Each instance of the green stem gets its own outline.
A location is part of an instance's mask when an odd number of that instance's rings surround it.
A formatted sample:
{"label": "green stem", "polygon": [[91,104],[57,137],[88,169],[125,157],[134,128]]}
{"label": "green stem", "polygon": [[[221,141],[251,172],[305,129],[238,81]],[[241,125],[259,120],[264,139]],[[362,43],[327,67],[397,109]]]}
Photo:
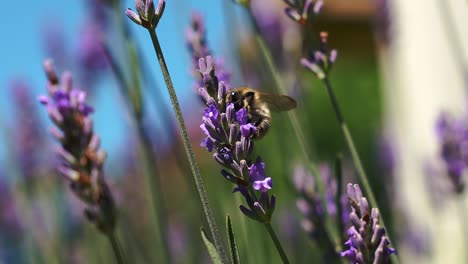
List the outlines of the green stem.
{"label": "green stem", "polygon": [[379,208],[376,199],[372,190],[369,183],[368,178],[363,168],[361,160],[355,146],[354,141],[350,133],[347,125],[343,117],[341,110],[328,78],[324,78],[323,81],[327,91],[333,108],[340,126],[344,135],[345,140],[351,153],[353,161],[355,165],[361,182],[363,186],[372,208]]}
{"label": "green stem", "polygon": [[[328,93],[331,103],[344,136],[347,145],[351,153],[352,158],[357,170],[358,175],[367,197],[371,208],[379,208],[377,201],[370,185],[359,155],[355,146],[353,139],[346,123],[343,116],[336,97],[334,93],[331,85],[329,79],[326,77],[322,79],[322,80],[325,87]],[[392,259],[393,263],[399,263],[398,258],[392,255]],[[380,222],[382,226],[386,226],[383,218],[380,214]],[[393,241],[388,234],[387,235],[391,241]]]}
{"label": "green stem", "polygon": [[341,153],[337,155],[335,162],[335,172],[337,183],[337,191],[335,199],[335,201],[337,208],[337,214],[336,221],[338,225],[339,235],[340,239],[344,233],[344,227],[342,219],[342,205],[341,201],[342,187],[342,157]]}
{"label": "green stem", "polygon": [[179,127],[186,153],[195,182],[202,204],[204,211],[215,246],[224,263],[228,263],[226,254],[222,242],[211,207],[209,205],[208,197],[204,185],[197,162],[194,155],[192,147],[185,124],[182,113],[172,81],[160,46],[158,38],[154,30],[149,30],[149,32],[161,69],[169,94]]}
{"label": "green stem", "polygon": [[266,227],[270,235],[270,236],[274,243],[278,252],[280,255],[283,262],[283,263],[288,264],[289,264],[289,261],[274,231],[272,228],[270,223],[265,223],[265,227]]}
{"label": "green stem", "polygon": [[108,235],[108,237],[109,239],[118,264],[122,264],[125,263],[123,255],[123,251],[121,247],[120,242],[115,234],[115,231]]}

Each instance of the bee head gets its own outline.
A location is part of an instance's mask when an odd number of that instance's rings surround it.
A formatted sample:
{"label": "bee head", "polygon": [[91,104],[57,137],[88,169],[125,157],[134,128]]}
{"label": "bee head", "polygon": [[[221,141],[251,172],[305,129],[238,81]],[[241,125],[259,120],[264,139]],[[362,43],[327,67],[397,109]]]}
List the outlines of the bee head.
{"label": "bee head", "polygon": [[226,103],[233,103],[236,111],[240,110],[241,108],[246,107],[253,98],[254,94],[253,92],[249,91],[250,92],[245,92],[242,90],[234,90],[230,92],[229,92],[226,97]]}

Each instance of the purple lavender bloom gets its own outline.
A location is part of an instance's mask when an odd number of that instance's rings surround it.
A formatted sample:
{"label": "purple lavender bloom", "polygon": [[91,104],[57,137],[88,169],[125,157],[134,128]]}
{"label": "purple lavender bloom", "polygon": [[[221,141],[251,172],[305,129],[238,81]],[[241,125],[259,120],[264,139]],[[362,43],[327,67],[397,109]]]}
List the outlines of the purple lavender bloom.
{"label": "purple lavender bloom", "polygon": [[369,211],[369,206],[367,200],[363,195],[358,184],[348,184],[347,191],[351,207],[350,220],[352,224],[347,233],[349,238],[344,245],[350,248],[341,252],[341,256],[346,257],[352,264],[375,263],[388,263],[390,255],[397,254],[396,249],[389,247],[390,242],[386,234],[385,228],[379,224],[379,211],[376,207]]}
{"label": "purple lavender bloom", "polygon": [[259,190],[263,192],[265,192],[271,189],[272,189],[272,182],[271,177],[265,177],[265,165],[262,161],[260,157],[258,157],[256,163],[255,163],[250,167],[249,174],[251,178],[254,182],[253,183],[253,187],[255,190]]}
{"label": "purple lavender bloom", "polygon": [[447,173],[454,187],[455,192],[462,193],[464,189],[465,185],[463,178],[463,175],[466,170],[468,163],[468,150],[466,146],[468,146],[468,127],[466,124],[467,117],[462,116],[458,119],[454,119],[447,114],[443,113],[438,119],[436,125],[436,131],[439,138],[440,146],[440,156],[446,165]]}
{"label": "purple lavender bloom", "polygon": [[306,68],[311,71],[320,79],[324,79],[330,71],[337,58],[337,50],[334,49],[328,52],[327,42],[328,34],[327,32],[320,32],[320,38],[319,49],[315,50],[310,50],[308,58],[301,58],[301,64]]}
{"label": "purple lavender bloom", "polygon": [[157,7],[155,8],[153,0],[135,0],[135,7],[137,12],[135,12],[129,8],[126,11],[126,15],[135,23],[147,29],[154,29],[158,26],[159,21],[162,16],[165,9],[165,0],[159,0]]}
{"label": "purple lavender bloom", "polygon": [[[273,183],[271,177],[266,177],[265,170],[265,164],[258,156],[255,163],[252,160],[252,155],[254,143],[251,135],[256,132],[256,127],[248,121],[246,109],[242,108],[236,112],[233,104],[225,105],[223,100],[229,90],[224,81],[218,81],[211,56],[205,59],[200,59],[199,64],[199,70],[204,86],[198,89],[200,95],[207,106],[203,113],[202,119],[203,123],[200,127],[207,137],[202,141],[201,146],[205,147],[209,152],[214,151],[213,158],[221,165],[225,168],[220,172],[223,177],[238,186],[233,190],[244,196],[247,206],[240,206],[240,210],[247,216],[263,223],[268,223],[270,220],[275,207],[276,200],[274,195],[269,195],[268,191],[272,189]],[[252,195],[258,191],[260,195]]]}
{"label": "purple lavender bloom", "polygon": [[323,0],[314,1],[316,0],[307,0],[301,5],[298,1],[292,0],[283,0],[289,6],[285,8],[286,15],[294,21],[302,25],[306,25],[311,19],[319,13],[323,5]]}
{"label": "purple lavender bloom", "polygon": [[251,123],[248,123],[247,109],[243,108],[236,113],[236,118],[239,124],[240,124],[240,128],[242,136],[247,137],[256,133],[257,131],[256,127]]}
{"label": "purple lavender bloom", "polygon": [[40,96],[39,101],[45,106],[50,117],[57,127],[52,130],[52,134],[62,145],[56,150],[61,162],[57,170],[70,182],[70,188],[78,198],[86,204],[85,216],[96,225],[99,230],[106,234],[112,233],[115,227],[116,217],[115,205],[110,191],[104,179],[103,166],[106,156],[106,152],[100,149],[100,139],[93,131],[91,115],[94,110],[86,102],[86,92],[73,88],[71,73],[64,73],[60,82],[51,60],[46,60],[43,64],[48,81],[46,85],[48,92],[48,96]]}

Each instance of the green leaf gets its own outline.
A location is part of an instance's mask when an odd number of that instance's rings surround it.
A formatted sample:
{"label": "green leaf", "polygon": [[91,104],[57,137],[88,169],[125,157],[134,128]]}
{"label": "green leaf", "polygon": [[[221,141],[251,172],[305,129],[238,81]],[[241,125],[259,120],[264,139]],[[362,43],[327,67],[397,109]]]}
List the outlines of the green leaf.
{"label": "green leaf", "polygon": [[226,215],[226,225],[228,234],[230,250],[232,262],[234,264],[238,264],[240,263],[239,258],[238,250],[234,235],[232,227],[231,222],[229,215]]}
{"label": "green leaf", "polygon": [[201,235],[206,246],[211,259],[213,264],[223,264],[219,255],[215,247],[211,241],[210,241],[206,235],[204,228],[202,226],[201,231]]}

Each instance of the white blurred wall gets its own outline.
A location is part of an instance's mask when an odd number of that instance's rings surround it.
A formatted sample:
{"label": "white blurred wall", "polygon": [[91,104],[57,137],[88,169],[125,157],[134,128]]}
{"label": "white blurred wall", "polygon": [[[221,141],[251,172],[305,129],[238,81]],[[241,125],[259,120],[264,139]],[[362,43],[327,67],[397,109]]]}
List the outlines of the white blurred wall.
{"label": "white blurred wall", "polygon": [[[384,63],[385,94],[388,126],[397,143],[397,159],[399,166],[396,171],[397,185],[399,187],[398,202],[410,217],[429,227],[433,253],[429,259],[415,256],[408,249],[400,248],[401,263],[463,263],[462,256],[468,253],[468,244],[464,245],[460,242],[467,238],[463,238],[457,203],[453,198],[435,210],[427,190],[427,177],[424,163],[437,157],[439,151],[434,128],[436,118],[443,109],[455,113],[460,113],[465,109],[468,86],[464,81],[459,65],[449,43],[448,35],[437,0],[393,0],[391,7],[394,15],[393,24],[394,39],[388,51],[382,54]],[[462,54],[455,54],[467,64],[468,58],[468,0],[438,0],[448,5],[453,19],[457,26],[456,31],[465,50]],[[463,208],[468,211],[468,200]]]}

